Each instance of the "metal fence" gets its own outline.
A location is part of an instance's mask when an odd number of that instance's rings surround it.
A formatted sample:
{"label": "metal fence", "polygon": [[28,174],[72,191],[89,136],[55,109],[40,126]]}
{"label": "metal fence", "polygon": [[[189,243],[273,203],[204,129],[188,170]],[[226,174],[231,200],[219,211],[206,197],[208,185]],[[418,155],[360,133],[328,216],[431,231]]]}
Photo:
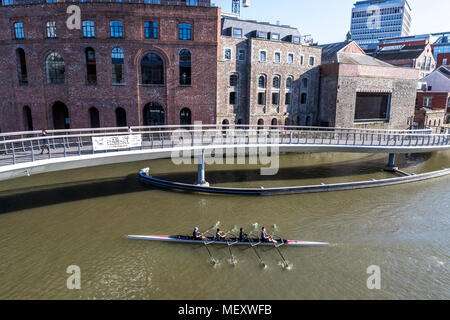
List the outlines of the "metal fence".
{"label": "metal fence", "polygon": [[[115,128],[58,130],[48,131],[48,136],[42,136],[40,131],[11,133],[0,135],[0,166],[10,165],[54,158],[76,157],[95,154],[142,150],[162,150],[177,147],[248,145],[310,145],[364,147],[403,148],[423,148],[440,146],[444,149],[450,148],[450,134],[432,134],[428,131],[419,130],[415,131],[354,129],[304,127],[258,126],[214,126],[173,126],[151,127],[131,127],[132,133],[128,132],[128,128]],[[136,148],[95,151],[92,141],[93,137],[130,135],[139,133],[142,137],[142,145]]]}

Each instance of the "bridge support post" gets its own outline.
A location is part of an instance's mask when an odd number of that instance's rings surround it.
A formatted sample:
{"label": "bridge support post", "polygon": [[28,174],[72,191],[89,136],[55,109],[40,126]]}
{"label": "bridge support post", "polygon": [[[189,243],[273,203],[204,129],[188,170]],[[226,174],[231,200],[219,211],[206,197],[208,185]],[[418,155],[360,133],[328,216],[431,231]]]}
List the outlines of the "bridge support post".
{"label": "bridge support post", "polygon": [[202,150],[202,154],[199,159],[198,170],[198,176],[197,180],[196,185],[200,186],[209,187],[209,183],[205,181],[205,161],[204,150]]}
{"label": "bridge support post", "polygon": [[395,166],[395,161],[396,155],[394,154],[389,154],[389,158],[387,166],[384,169],[384,170],[389,172],[393,172],[399,169]]}

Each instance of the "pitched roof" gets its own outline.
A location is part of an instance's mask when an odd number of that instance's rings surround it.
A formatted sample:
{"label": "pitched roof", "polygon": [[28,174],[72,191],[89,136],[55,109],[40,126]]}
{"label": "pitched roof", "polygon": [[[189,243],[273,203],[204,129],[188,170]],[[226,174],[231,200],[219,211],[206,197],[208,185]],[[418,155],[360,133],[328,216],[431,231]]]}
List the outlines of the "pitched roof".
{"label": "pitched roof", "polygon": [[350,43],[348,42],[337,42],[339,43],[335,43],[320,45],[321,48],[322,46],[322,62],[325,63],[329,63],[338,62],[338,60],[337,53],[344,48]]}
{"label": "pitched roof", "polygon": [[450,79],[450,70],[448,66],[441,66],[436,70],[445,76]]}
{"label": "pitched roof", "polygon": [[416,59],[423,53],[427,46],[427,44],[420,45],[410,45],[392,46],[388,46],[384,47],[378,51],[375,55],[376,58],[382,60],[386,61],[387,60],[391,60]]}
{"label": "pitched roof", "polygon": [[[392,67],[392,65],[374,58],[366,54],[362,53],[346,52],[346,48],[351,45],[358,45],[354,42],[354,41],[349,42],[343,42],[328,44],[321,45],[322,49],[322,63],[338,63],[347,64],[364,65],[377,66]],[[360,52],[364,52],[362,48]],[[361,49],[357,46],[356,49]]]}

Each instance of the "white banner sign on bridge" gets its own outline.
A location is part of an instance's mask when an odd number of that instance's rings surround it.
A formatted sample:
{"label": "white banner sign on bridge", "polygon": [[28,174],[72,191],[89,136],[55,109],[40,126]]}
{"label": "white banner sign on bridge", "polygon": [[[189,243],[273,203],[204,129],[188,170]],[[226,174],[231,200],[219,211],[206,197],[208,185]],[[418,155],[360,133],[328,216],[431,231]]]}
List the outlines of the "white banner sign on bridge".
{"label": "white banner sign on bridge", "polygon": [[92,142],[94,151],[99,151],[112,150],[133,148],[142,146],[142,134],[131,134],[133,135],[114,136],[92,137]]}

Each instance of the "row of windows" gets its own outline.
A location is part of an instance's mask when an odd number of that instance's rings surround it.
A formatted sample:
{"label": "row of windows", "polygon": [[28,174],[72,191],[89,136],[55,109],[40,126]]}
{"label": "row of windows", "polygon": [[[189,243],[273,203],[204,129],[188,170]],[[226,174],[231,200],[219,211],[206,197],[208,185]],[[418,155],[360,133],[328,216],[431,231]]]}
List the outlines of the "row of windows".
{"label": "row of windows", "polygon": [[[143,109],[143,122],[144,126],[152,126],[165,125],[166,121],[165,112],[163,107],[157,103],[150,102]],[[63,103],[57,102],[52,106],[53,126],[56,129],[70,129],[70,117],[68,107]],[[97,128],[101,127],[99,110],[95,106],[88,109],[88,117],[89,121],[88,126],[91,128]],[[34,130],[33,123],[33,118],[31,108],[28,106],[23,106],[23,126],[25,130],[30,131]],[[121,107],[115,108],[116,127],[124,127],[128,126],[127,115],[126,110]],[[179,120],[181,125],[192,125],[192,111],[188,108],[184,108],[180,111]]]}
{"label": "row of windows", "polygon": [[[390,21],[386,22],[381,22],[381,23],[380,27],[395,26],[400,26],[402,25],[402,21]],[[353,30],[364,29],[369,29],[369,28],[367,24],[359,24],[355,25],[352,25],[351,29]]]}
{"label": "row of windows", "polygon": [[[258,79],[258,88],[261,89],[266,89],[267,87],[267,78],[265,75],[261,75]],[[275,89],[280,89],[281,85],[281,76],[277,75],[276,74],[273,78],[272,83],[272,88]],[[286,80],[286,89],[292,89],[293,85],[294,78],[290,75]],[[306,78],[302,78],[302,87],[307,89],[308,85],[308,79]],[[230,79],[230,86],[231,84],[231,77]],[[230,76],[233,77],[234,75]]]}
{"label": "row of windows", "polygon": [[[403,16],[401,15],[390,15],[388,16],[377,16],[375,22],[378,21],[383,21],[398,20],[403,21]],[[367,24],[369,21],[372,25],[374,22],[374,18],[363,18],[359,19],[352,19],[352,24]],[[409,24],[409,21],[407,20],[404,21]]]}
{"label": "row of windows", "polygon": [[[359,42],[362,43],[378,43],[378,39],[395,37],[401,35],[398,33],[387,33],[385,34],[381,34],[383,35],[377,34],[360,35],[356,35],[352,38],[355,40],[373,40],[371,41]],[[375,40],[377,41],[372,41]]]}
{"label": "row of windows", "polygon": [[385,8],[377,10],[371,10],[367,9],[366,11],[359,11],[353,12],[352,17],[353,18],[365,17],[369,17],[378,14],[384,15],[393,14],[403,13],[403,8],[401,7],[397,7],[393,8]]}
{"label": "row of windows", "polygon": [[[141,84],[146,85],[164,85],[165,81],[164,77],[165,73],[164,61],[157,53],[147,53],[141,60],[140,66],[141,76]],[[45,66],[46,82],[49,84],[64,84],[66,75],[65,62],[61,55],[56,52],[52,52],[45,57]],[[119,46],[111,50],[112,84],[125,84],[124,69],[124,52]],[[179,52],[179,85],[191,86],[191,54],[189,50],[184,49]],[[97,84],[97,78],[96,55],[94,48],[85,48],[86,78],[87,84]],[[28,85],[28,78],[25,53],[23,48],[16,49],[17,65],[20,85]]]}
{"label": "row of windows", "polygon": [[377,34],[391,32],[399,32],[401,31],[401,27],[392,27],[388,28],[371,29],[367,29],[367,28],[361,31],[354,31],[353,33],[354,35],[367,34]]}
{"label": "row of windows", "polygon": [[[246,50],[244,49],[237,49],[236,56],[236,60],[239,61],[246,61]],[[227,60],[231,60],[232,58],[232,49],[228,48],[224,48],[224,59]],[[282,61],[280,52],[275,52],[274,54],[274,58],[273,62],[277,63],[281,63]],[[260,54],[260,61],[262,62],[266,62],[267,60],[267,52],[265,51],[261,51]],[[294,54],[292,53],[288,53],[287,58],[287,63],[292,64],[294,63]],[[309,65],[314,67],[315,63],[315,57],[311,56],[310,56],[309,61]],[[300,64],[303,65],[304,63],[304,55],[300,55]]]}
{"label": "row of windows", "polygon": [[[153,21],[144,22],[145,39],[158,39],[158,23]],[[192,40],[192,25],[188,23],[180,23],[178,28],[179,40]],[[123,38],[123,21],[110,21],[110,38]],[[88,20],[82,21],[82,32],[84,38],[95,38],[95,25],[94,21]],[[57,30],[55,21],[48,21],[45,25],[45,34],[46,38],[57,38]],[[14,25],[14,35],[15,39],[25,39],[24,26],[22,22],[16,22]]]}
{"label": "row of windows", "polygon": [[[259,61],[262,62],[267,62],[267,52],[263,50],[260,53]],[[278,63],[282,62],[281,61],[281,53],[277,52],[274,53],[274,58],[273,62]],[[294,63],[294,54],[289,53],[287,57],[287,61],[290,65]],[[315,57],[313,56],[309,56],[309,66],[314,66],[315,64]],[[300,55],[300,64],[304,66],[305,61],[304,60],[304,55]]]}

